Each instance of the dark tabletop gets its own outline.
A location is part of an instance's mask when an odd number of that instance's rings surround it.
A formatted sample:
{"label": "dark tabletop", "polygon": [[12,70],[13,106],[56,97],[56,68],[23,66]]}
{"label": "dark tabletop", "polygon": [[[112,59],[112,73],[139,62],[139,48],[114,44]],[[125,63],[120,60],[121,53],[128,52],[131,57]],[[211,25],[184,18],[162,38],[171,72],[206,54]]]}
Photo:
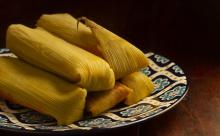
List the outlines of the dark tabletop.
{"label": "dark tabletop", "polygon": [[[67,12],[77,17],[82,16],[86,16],[96,21],[102,25],[130,41],[142,50],[146,52],[151,51],[158,53],[169,58],[182,67],[187,76],[189,84],[189,92],[183,101],[171,110],[157,117],[136,125],[131,126],[124,128],[109,131],[93,135],[120,136],[197,136],[220,136],[220,46],[220,27],[219,8],[220,2],[212,0],[207,1],[203,0],[187,0],[183,1],[179,0],[148,0],[147,2],[135,0],[127,0],[119,1],[113,0],[109,2],[103,0],[98,1],[74,0],[62,0],[62,2],[47,0],[32,1],[24,0],[17,1],[13,0],[0,0],[0,47],[5,47],[5,32],[9,24],[16,23],[21,23],[33,27],[37,19],[42,13],[52,13]],[[23,135],[10,132],[0,131],[0,136],[14,136]]]}

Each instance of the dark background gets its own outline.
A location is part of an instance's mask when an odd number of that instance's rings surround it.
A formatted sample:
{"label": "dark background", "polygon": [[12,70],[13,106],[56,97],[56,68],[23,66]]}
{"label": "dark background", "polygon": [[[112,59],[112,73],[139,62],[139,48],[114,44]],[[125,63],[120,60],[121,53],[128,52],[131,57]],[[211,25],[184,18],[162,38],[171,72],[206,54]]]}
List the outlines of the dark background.
{"label": "dark background", "polygon": [[[122,129],[105,132],[99,135],[118,136],[116,135],[137,136],[214,136],[220,136],[220,56],[220,25],[220,2],[217,0],[148,0],[144,1],[136,0],[107,0],[109,1],[101,0],[22,0],[0,0],[0,47],[5,47],[5,35],[8,25],[15,23],[21,23],[25,25],[33,27],[40,15],[47,13],[61,13],[66,12],[71,14],[75,17],[85,16],[93,20],[131,42],[142,50],[146,52],[150,51],[158,53],[171,59],[181,66],[184,70],[188,78],[190,89],[186,99],[179,104],[176,108],[156,118],[137,125]],[[12,135],[12,132],[6,132],[0,131],[1,136]],[[19,134],[13,134],[17,136]]]}
{"label": "dark background", "polygon": [[47,13],[61,13],[66,12],[71,14],[76,17],[85,16],[93,20],[128,40],[143,50],[166,54],[164,55],[171,54],[174,56],[179,54],[187,56],[202,55],[219,55],[219,47],[220,41],[218,37],[220,33],[220,26],[219,28],[220,20],[220,3],[216,0],[148,0],[144,1],[136,0],[111,0],[109,1],[101,0],[29,0],[0,0],[0,46],[5,47],[5,33],[8,26],[14,23],[20,23],[33,27],[40,15]]}

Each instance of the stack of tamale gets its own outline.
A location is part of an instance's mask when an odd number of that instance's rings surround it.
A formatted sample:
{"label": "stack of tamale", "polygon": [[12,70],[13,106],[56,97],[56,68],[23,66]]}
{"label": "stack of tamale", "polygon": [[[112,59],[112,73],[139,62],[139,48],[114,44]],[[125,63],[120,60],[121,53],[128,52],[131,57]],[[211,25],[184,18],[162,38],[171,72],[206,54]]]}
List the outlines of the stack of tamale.
{"label": "stack of tamale", "polygon": [[[77,120],[82,119],[84,111],[89,112],[92,116],[96,116],[113,107],[117,104],[123,101],[126,105],[130,105],[136,103],[150,94],[154,87],[150,79],[145,75],[137,71],[144,67],[148,66],[148,60],[140,50],[127,41],[92,21],[84,17],[78,20],[68,14],[54,14],[50,15],[42,15],[38,21],[36,28],[30,28],[20,24],[10,25],[7,31],[7,37],[6,41],[7,47],[19,58],[0,57],[0,72],[2,77],[0,79],[0,96],[11,101],[22,105],[51,116],[55,118],[59,125],[67,125],[72,123]],[[78,22],[83,21],[84,23]]]}

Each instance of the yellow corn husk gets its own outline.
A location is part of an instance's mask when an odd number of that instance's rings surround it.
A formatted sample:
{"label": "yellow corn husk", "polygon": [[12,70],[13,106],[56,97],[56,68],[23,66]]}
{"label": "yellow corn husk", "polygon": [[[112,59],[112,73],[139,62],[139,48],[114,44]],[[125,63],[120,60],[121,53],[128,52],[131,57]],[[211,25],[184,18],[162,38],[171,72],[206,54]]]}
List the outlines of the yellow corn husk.
{"label": "yellow corn husk", "polygon": [[133,72],[137,71],[141,68],[148,66],[149,63],[143,52],[127,41],[108,30],[99,25],[92,21],[84,17],[80,19],[80,20],[84,21],[87,26],[90,27],[98,42],[98,48],[102,55],[104,59],[108,62],[110,66],[113,70],[115,74],[115,78],[118,79],[123,77]]}
{"label": "yellow corn husk", "polygon": [[[78,46],[84,49],[104,58],[108,62],[115,73],[116,80],[117,79],[121,78],[131,73],[139,70],[139,69],[148,65],[148,60],[144,55],[142,51],[141,51],[130,43],[122,38],[116,35],[99,25],[86,18],[80,19],[86,22],[85,23],[88,27],[81,23],[79,23],[79,27],[77,32],[77,20],[69,14],[53,14],[51,15],[42,15],[38,21],[37,26],[43,27],[43,28],[59,37],[60,37],[69,42],[74,43]],[[89,27],[92,29],[90,31]]]}
{"label": "yellow corn husk", "polygon": [[77,82],[77,84],[91,91],[97,91],[101,90],[112,89],[114,86],[115,81],[114,74],[108,63],[104,60],[82,49],[59,38],[54,36],[46,31],[42,29],[32,29],[22,25],[16,24],[18,25],[12,25],[8,27],[7,33],[7,37],[6,44],[9,49],[20,58],[33,65],[34,65],[63,77],[73,82]]}
{"label": "yellow corn husk", "polygon": [[18,59],[10,57],[0,57],[0,97],[4,98],[16,103],[30,108],[53,117],[57,120],[59,125],[67,125],[73,122],[78,120],[82,117],[86,99],[87,91],[62,79],[57,77],[54,75],[40,69],[34,67]]}
{"label": "yellow corn husk", "polygon": [[77,30],[77,19],[76,19],[69,14],[65,13],[61,14],[50,14],[52,15],[46,14],[42,15],[37,22],[36,26],[41,27],[55,35],[69,42],[77,45],[82,48],[87,50],[97,55],[100,53],[98,53],[97,44],[98,44],[96,39],[95,38],[92,34],[91,30],[83,24],[81,22]]}
{"label": "yellow corn husk", "polygon": [[125,85],[118,83],[116,83],[115,87],[112,89],[107,91],[99,92],[95,92],[88,95],[86,102],[86,111],[93,117],[98,115],[103,112],[108,110],[113,107],[117,104],[119,103],[127,97],[127,96],[132,90],[125,86]]}
{"label": "yellow corn husk", "polygon": [[127,97],[125,101],[123,102],[127,105],[131,105],[136,103],[146,97],[150,95],[150,94],[154,89],[154,85],[150,78],[143,74],[144,73],[139,72],[135,72],[133,73],[128,75],[121,79],[121,83],[122,83],[133,90]]}

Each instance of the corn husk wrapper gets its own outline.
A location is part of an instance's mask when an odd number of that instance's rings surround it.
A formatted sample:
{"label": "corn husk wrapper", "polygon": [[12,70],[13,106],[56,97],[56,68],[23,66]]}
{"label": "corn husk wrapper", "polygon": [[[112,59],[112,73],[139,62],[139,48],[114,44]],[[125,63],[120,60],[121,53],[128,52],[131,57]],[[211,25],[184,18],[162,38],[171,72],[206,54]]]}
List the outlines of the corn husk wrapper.
{"label": "corn husk wrapper", "polygon": [[77,23],[78,23],[77,19],[76,19],[69,14],[65,13],[61,14],[45,14],[40,17],[36,25],[39,27],[41,27],[55,35],[65,40],[91,52],[95,54],[100,56],[100,54],[97,48],[97,45],[98,43],[94,36],[92,34],[91,30],[87,27],[81,23],[79,21],[79,26],[77,29]]}
{"label": "corn husk wrapper", "polygon": [[113,72],[108,63],[104,60],[82,49],[59,38],[54,36],[46,31],[42,29],[32,29],[27,27],[23,25],[18,24],[9,26],[7,33],[7,38],[6,43],[8,48],[16,55],[20,58],[29,63],[36,66],[48,71],[54,73],[67,79],[91,91],[96,91],[110,89],[114,87],[115,80]]}
{"label": "corn husk wrapper", "polygon": [[[137,71],[141,68],[148,66],[148,59],[145,57],[143,52],[127,41],[106,29],[92,21],[86,18],[80,18],[88,27],[87,29],[84,24],[80,23],[78,29],[78,34],[77,31],[77,20],[71,16],[67,14],[53,14],[51,15],[42,15],[40,19],[38,20],[37,25],[60,37],[69,42],[74,43],[78,46],[84,49],[104,58],[108,62],[110,66],[113,70],[115,74],[115,78],[118,79],[123,77],[133,72]],[[85,37],[82,36],[85,32]],[[85,41],[90,42],[85,44]],[[95,40],[90,40],[94,38],[95,36]]]}
{"label": "corn husk wrapper", "polygon": [[113,89],[101,92],[97,92],[91,93],[88,95],[86,103],[86,110],[89,114],[89,115],[93,116],[93,117],[98,115],[108,110],[116,105],[126,98],[128,95],[132,90],[124,85],[120,83],[116,83],[115,87]]}
{"label": "corn husk wrapper", "polygon": [[53,117],[57,120],[59,125],[67,125],[82,118],[87,92],[86,90],[81,88],[51,74],[42,70],[36,68],[18,59],[9,57],[0,57],[0,97],[16,103],[30,108]]}
{"label": "corn husk wrapper", "polygon": [[150,95],[150,94],[154,89],[154,85],[150,78],[143,74],[144,73],[139,72],[135,72],[133,73],[128,75],[121,79],[121,83],[122,83],[133,90],[134,91],[131,91],[124,102],[127,105],[131,105],[136,103],[141,100]]}

